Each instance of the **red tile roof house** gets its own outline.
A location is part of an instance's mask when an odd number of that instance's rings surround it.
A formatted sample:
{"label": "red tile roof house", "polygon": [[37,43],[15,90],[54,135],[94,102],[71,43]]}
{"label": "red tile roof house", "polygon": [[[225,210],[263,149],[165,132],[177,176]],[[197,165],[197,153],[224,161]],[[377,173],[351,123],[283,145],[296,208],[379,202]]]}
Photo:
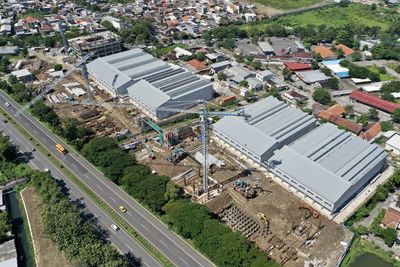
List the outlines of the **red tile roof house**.
{"label": "red tile roof house", "polygon": [[378,109],[389,113],[393,113],[395,110],[400,108],[400,104],[399,104],[384,100],[376,96],[365,93],[358,90],[354,90],[350,95],[350,99],[355,100],[364,104],[374,107]]}
{"label": "red tile roof house", "polygon": [[363,139],[368,141],[372,141],[381,135],[381,126],[379,122],[376,122],[376,123],[372,125],[368,125],[366,129],[361,132],[359,136]]}
{"label": "red tile roof house", "polygon": [[187,66],[191,69],[197,72],[197,73],[210,70],[209,69],[209,68],[206,64],[202,62],[197,60],[198,59],[192,59],[187,62]]}
{"label": "red tile roof house", "polygon": [[342,118],[342,116],[345,112],[344,108],[341,105],[337,104],[325,110],[323,110],[318,114],[319,118],[333,123],[340,127],[342,127],[357,135],[361,132],[362,128],[361,126],[356,123],[351,121],[344,118]]}
{"label": "red tile roof house", "polygon": [[290,71],[293,72],[300,71],[311,70],[312,68],[311,64],[308,64],[296,62],[284,62],[284,66]]}
{"label": "red tile roof house", "polygon": [[398,225],[399,227],[400,219],[400,211],[397,210],[390,207],[389,207],[385,214],[385,215],[381,222],[383,226],[387,227],[388,228],[397,229]]}

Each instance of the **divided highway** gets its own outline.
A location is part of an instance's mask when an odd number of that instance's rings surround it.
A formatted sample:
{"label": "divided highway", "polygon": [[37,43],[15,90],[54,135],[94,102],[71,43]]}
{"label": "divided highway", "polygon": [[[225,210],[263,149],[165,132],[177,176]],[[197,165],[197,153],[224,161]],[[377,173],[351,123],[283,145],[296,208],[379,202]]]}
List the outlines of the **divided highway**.
{"label": "divided highway", "polygon": [[89,198],[85,197],[81,190],[76,187],[73,183],[69,181],[67,177],[54,166],[53,163],[38,151],[32,151],[32,144],[21,134],[14,128],[12,124],[0,121],[0,128],[5,134],[9,136],[12,142],[19,147],[19,151],[23,154],[23,157],[29,160],[29,165],[35,169],[43,170],[47,168],[55,179],[64,181],[66,188],[68,188],[69,198],[72,200],[80,200],[85,205],[85,209],[96,217],[100,226],[104,229],[108,230],[109,234],[109,239],[112,243],[121,253],[125,254],[130,253],[140,260],[141,264],[148,267],[157,266],[162,266],[155,258],[127,233],[122,229],[117,232],[111,229],[112,219]]}
{"label": "divided highway", "polygon": [[[55,146],[58,142],[68,148],[66,144],[28,114],[24,113],[20,114],[16,113],[20,107],[8,96],[4,92],[0,91],[0,105],[3,109],[7,110],[12,117],[45,147],[54,154],[61,163],[66,166],[89,187],[104,201],[117,212],[120,212],[118,208],[121,204],[127,209],[127,213],[121,213],[121,216],[141,235],[162,253],[174,264],[178,266],[187,266],[194,267],[199,266],[210,267],[214,265],[203,256],[170,230],[153,215],[134,200],[121,189],[105,177],[95,168],[79,155],[70,148],[68,154],[62,155],[56,151]],[[7,102],[11,104],[8,108],[5,104]]]}

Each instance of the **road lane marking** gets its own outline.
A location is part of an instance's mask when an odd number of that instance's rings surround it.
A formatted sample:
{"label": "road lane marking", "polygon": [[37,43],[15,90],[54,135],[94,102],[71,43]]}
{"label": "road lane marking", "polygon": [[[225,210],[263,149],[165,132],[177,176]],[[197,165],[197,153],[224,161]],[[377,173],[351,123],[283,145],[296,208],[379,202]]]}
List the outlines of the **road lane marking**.
{"label": "road lane marking", "polygon": [[103,188],[98,185],[95,186],[99,189],[99,190],[104,191]]}
{"label": "road lane marking", "polygon": [[90,177],[86,174],[83,175],[88,179],[90,179]]}
{"label": "road lane marking", "polygon": [[134,251],[129,245],[128,245],[125,246],[129,249],[127,250]]}
{"label": "road lane marking", "polygon": [[76,169],[77,169],[77,167],[74,163],[70,164]]}
{"label": "road lane marking", "polygon": [[163,246],[168,247],[161,239],[160,242]]}
{"label": "road lane marking", "polygon": [[146,230],[149,231],[149,229],[143,224],[140,225]]}
{"label": "road lane marking", "polygon": [[178,257],[182,262],[188,266],[190,265],[181,257]]}
{"label": "road lane marking", "polygon": [[114,202],[117,203],[117,201],[112,197],[109,198]]}

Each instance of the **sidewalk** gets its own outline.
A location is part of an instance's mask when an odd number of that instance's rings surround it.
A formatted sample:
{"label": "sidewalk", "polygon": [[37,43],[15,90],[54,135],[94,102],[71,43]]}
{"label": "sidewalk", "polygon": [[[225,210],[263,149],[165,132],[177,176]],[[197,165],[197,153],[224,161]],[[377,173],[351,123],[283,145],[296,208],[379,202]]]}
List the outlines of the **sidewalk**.
{"label": "sidewalk", "polygon": [[394,172],[394,168],[390,165],[381,175],[380,177],[371,184],[367,185],[351,202],[336,215],[333,218],[334,221],[340,224],[344,222],[347,218],[351,216],[351,214],[368,200],[375,192],[378,186],[384,183],[391,177]]}

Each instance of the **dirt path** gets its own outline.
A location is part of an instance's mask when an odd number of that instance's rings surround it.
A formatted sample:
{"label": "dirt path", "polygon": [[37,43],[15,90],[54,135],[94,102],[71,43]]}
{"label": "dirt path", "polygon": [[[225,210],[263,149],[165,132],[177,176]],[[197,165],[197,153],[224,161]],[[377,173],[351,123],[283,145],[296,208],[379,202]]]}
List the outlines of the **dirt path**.
{"label": "dirt path", "polygon": [[53,242],[44,236],[42,229],[41,214],[42,210],[39,204],[39,200],[33,188],[30,187],[21,192],[21,196],[26,206],[26,210],[28,219],[30,223],[32,237],[35,254],[35,259],[38,267],[71,267],[73,266],[66,258],[63,253],[58,250]]}

